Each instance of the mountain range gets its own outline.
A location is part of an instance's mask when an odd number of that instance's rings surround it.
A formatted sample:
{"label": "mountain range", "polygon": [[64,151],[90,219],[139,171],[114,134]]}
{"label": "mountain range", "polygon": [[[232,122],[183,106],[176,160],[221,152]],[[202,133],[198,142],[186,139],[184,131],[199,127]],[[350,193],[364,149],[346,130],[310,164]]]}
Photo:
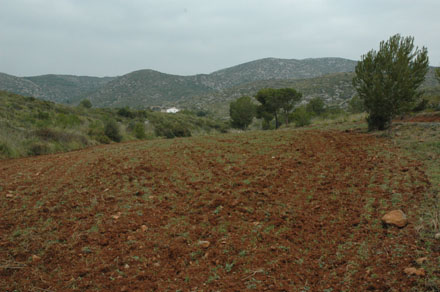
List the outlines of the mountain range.
{"label": "mountain range", "polygon": [[[188,76],[171,75],[148,69],[131,72],[122,76],[110,77],[98,77],[63,75],[45,75],[29,77],[18,77],[6,74],[0,72],[0,89],[23,95],[30,96],[65,104],[76,104],[81,100],[87,98],[97,107],[121,107],[128,106],[136,108],[178,106],[184,108],[223,108],[232,100],[244,94],[253,95],[260,89],[266,87],[294,87],[302,92],[307,99],[316,96],[322,97],[329,103],[342,103],[355,94],[351,82],[357,61],[340,58],[312,58],[300,60],[290,59],[264,58],[217,71],[210,74],[200,74]],[[427,84],[434,83],[428,78]]]}

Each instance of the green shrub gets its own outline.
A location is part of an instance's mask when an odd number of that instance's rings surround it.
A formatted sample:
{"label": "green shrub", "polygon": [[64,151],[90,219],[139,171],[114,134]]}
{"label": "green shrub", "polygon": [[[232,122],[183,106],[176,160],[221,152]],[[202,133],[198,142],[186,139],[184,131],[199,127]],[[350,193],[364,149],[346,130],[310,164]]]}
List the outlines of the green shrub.
{"label": "green shrub", "polygon": [[364,101],[357,95],[353,97],[352,97],[348,103],[348,110],[349,112],[354,114],[357,113],[361,113],[365,111]]}
{"label": "green shrub", "polygon": [[122,136],[121,136],[119,127],[117,123],[113,120],[109,120],[106,124],[104,128],[104,132],[107,137],[113,141],[118,142],[119,142],[122,140]]}
{"label": "green shrub", "polygon": [[86,108],[92,108],[92,104],[90,100],[86,99],[84,99],[80,102],[80,106]]}
{"label": "green shrub", "polygon": [[290,116],[290,120],[294,122],[296,127],[304,127],[302,126],[310,125],[311,123],[312,114],[306,110],[307,109],[303,106],[296,108],[292,114]]}
{"label": "green shrub", "polygon": [[47,128],[43,128],[33,131],[34,135],[35,135],[43,140],[48,141],[66,142],[70,142],[73,138],[69,136],[62,132],[57,131],[53,129]]}
{"label": "green shrub", "polygon": [[40,143],[35,143],[31,145],[30,145],[28,153],[30,155],[43,155],[51,153],[50,147],[46,144]]}
{"label": "green shrub", "polygon": [[133,130],[134,134],[137,139],[145,139],[146,137],[145,131],[144,124],[139,122],[134,125]]}
{"label": "green shrub", "polygon": [[319,116],[323,114],[325,112],[326,108],[325,103],[323,99],[319,97],[315,97],[310,100],[306,106],[306,110],[313,116]]}
{"label": "green shrub", "polygon": [[110,138],[103,134],[101,135],[99,135],[95,136],[96,141],[102,144],[109,144],[111,142]]}
{"label": "green shrub", "polygon": [[57,115],[56,120],[56,125],[62,128],[72,128],[77,126],[81,124],[82,123],[81,119],[77,116],[73,114],[67,114],[61,113]]}
{"label": "green shrub", "polygon": [[121,116],[129,118],[135,118],[136,114],[131,111],[130,111],[128,107],[123,107],[125,108],[120,108],[117,113],[118,113],[119,116]]}
{"label": "green shrub", "polygon": [[50,116],[48,112],[37,111],[39,112],[36,114],[36,118],[42,120],[49,120]]}
{"label": "green shrub", "polygon": [[9,145],[4,142],[0,142],[0,158],[10,158],[14,156],[14,152],[9,146]]}
{"label": "green shrub", "polygon": [[415,112],[419,112],[423,111],[428,108],[429,102],[429,100],[424,98],[413,108],[414,113]]}
{"label": "green shrub", "polygon": [[155,132],[156,136],[160,136],[168,138],[181,137],[190,137],[191,135],[191,131],[187,128],[181,124],[177,123],[162,121],[162,122],[155,125]]}

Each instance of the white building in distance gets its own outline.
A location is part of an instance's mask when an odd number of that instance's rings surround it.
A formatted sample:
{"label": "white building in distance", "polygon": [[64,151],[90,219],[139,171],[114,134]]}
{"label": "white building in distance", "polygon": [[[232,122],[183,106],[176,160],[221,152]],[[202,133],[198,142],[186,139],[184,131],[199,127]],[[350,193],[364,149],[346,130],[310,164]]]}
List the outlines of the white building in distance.
{"label": "white building in distance", "polygon": [[175,107],[172,107],[165,110],[166,113],[176,113],[180,111],[181,110]]}

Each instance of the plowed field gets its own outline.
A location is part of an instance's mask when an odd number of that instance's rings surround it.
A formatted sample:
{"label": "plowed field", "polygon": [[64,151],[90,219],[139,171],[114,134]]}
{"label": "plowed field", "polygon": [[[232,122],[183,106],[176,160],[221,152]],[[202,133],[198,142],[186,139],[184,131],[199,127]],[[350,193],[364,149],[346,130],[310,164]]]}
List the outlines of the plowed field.
{"label": "plowed field", "polygon": [[[429,185],[420,163],[405,157],[384,140],[366,134],[330,131],[290,131],[255,132],[220,136],[116,144],[67,153],[14,160],[0,161],[0,291],[328,291],[409,291],[420,278],[404,274],[404,268],[414,265],[414,260],[424,254],[416,245],[417,206]],[[401,208],[408,216],[410,224],[402,229],[383,226],[380,219],[385,212]]]}

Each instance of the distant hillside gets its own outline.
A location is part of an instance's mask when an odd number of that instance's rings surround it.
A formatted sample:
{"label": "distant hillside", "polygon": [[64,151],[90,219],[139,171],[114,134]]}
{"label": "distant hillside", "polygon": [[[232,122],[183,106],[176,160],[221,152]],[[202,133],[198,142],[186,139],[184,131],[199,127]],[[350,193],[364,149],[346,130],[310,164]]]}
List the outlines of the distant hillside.
{"label": "distant hillside", "polygon": [[105,77],[101,78],[97,77],[67,75],[57,75],[49,74],[51,75],[46,75],[31,77],[24,77],[24,79],[31,81],[39,87],[45,94],[44,99],[61,103],[75,103],[88,94],[95,91],[105,85],[116,77]]}
{"label": "distant hillside", "polygon": [[254,96],[260,89],[267,88],[282,88],[289,87],[294,88],[303,93],[304,100],[308,100],[314,97],[320,97],[324,99],[327,104],[341,104],[355,95],[355,91],[351,84],[354,72],[348,73],[335,73],[313,78],[301,79],[277,79],[257,81],[240,85],[221,91],[216,92],[213,94],[208,94],[201,96],[196,96],[179,104],[177,106],[204,109],[208,109],[220,116],[227,116],[230,102],[243,95]]}
{"label": "distant hillside", "polygon": [[31,96],[46,100],[67,104],[72,103],[76,103],[90,92],[94,92],[116,77],[103,77],[105,78],[83,76],[63,75],[44,75],[32,77],[18,77],[2,73],[0,73],[0,90],[3,90],[26,96]]}
{"label": "distant hillside", "polygon": [[[152,70],[140,70],[118,77],[107,77],[103,78],[66,75],[47,75],[22,78],[0,73],[0,90],[5,90],[23,95],[32,96],[60,103],[76,104],[83,98],[90,99],[94,107],[120,107],[129,106],[135,108],[145,108],[153,106],[167,107],[176,106],[183,108],[211,109],[224,115],[227,104],[232,100],[242,95],[253,95],[260,89],[266,87],[294,87],[302,92],[306,99],[317,96],[324,98],[329,103],[343,103],[355,94],[351,84],[356,61],[339,58],[322,58],[298,60],[294,59],[287,59],[265,58],[224,69],[208,74],[202,74],[190,76],[182,76],[167,74]],[[431,68],[423,87],[435,95],[438,90],[434,87],[438,86]]]}
{"label": "distant hillside", "polygon": [[214,72],[210,74],[210,78],[214,79],[221,89],[229,88],[237,85],[261,80],[280,79],[300,79],[311,78],[332,73],[349,72],[353,72],[358,61],[354,61],[340,58],[322,58],[298,60],[294,59],[287,59],[265,58],[266,59],[257,60]]}
{"label": "distant hillside", "polygon": [[214,72],[210,74],[202,74],[191,76],[180,76],[167,74],[151,70],[142,70],[133,72],[120,77],[110,77],[104,78],[64,75],[47,75],[22,78],[0,73],[0,89],[24,95],[29,95],[44,99],[61,103],[76,103],[83,98],[89,98],[95,106],[103,106],[118,107],[125,106],[140,107],[173,105],[178,103],[183,105],[185,100],[196,96],[210,94],[246,83],[272,79],[300,79],[316,77],[331,73],[352,72],[357,62],[339,58],[326,58],[298,60],[294,59],[285,59],[267,58],[242,64]]}
{"label": "distant hillside", "polygon": [[[352,79],[354,76],[354,72],[347,73],[334,73],[312,78],[298,79],[276,79],[256,81],[236,86],[210,94],[201,95],[181,102],[176,106],[200,109],[208,109],[220,116],[227,116],[230,102],[244,95],[253,96],[261,89],[266,88],[283,88],[288,87],[295,88],[303,94],[304,102],[314,97],[321,97],[329,105],[343,105],[357,93],[352,85]],[[431,67],[422,86],[422,90],[429,96],[435,95],[440,97],[440,87],[435,77],[434,68]]]}
{"label": "distant hillside", "polygon": [[166,74],[152,70],[140,70],[122,76],[115,79],[99,89],[88,97],[94,105],[102,107],[121,107],[125,106],[138,107],[161,106],[168,104],[172,104],[190,97],[211,92],[213,91],[207,79],[206,75],[182,76]]}
{"label": "distant hillside", "polygon": [[39,98],[44,98],[45,97],[44,93],[40,87],[32,81],[22,78],[2,73],[0,73],[0,90],[4,90],[7,91],[12,92],[26,96],[33,96]]}
{"label": "distant hillside", "polygon": [[349,72],[353,71],[356,64],[354,61],[338,58],[326,58],[298,60],[267,58],[242,64],[205,75],[184,76],[170,75],[151,70],[142,70],[127,74],[110,82],[94,93],[89,96],[93,104],[100,106],[109,106],[114,107],[127,105],[144,107],[149,106],[180,105],[185,106],[187,102],[197,96],[215,95],[220,91],[251,82],[259,82],[264,80],[295,79],[311,78],[330,73]]}

